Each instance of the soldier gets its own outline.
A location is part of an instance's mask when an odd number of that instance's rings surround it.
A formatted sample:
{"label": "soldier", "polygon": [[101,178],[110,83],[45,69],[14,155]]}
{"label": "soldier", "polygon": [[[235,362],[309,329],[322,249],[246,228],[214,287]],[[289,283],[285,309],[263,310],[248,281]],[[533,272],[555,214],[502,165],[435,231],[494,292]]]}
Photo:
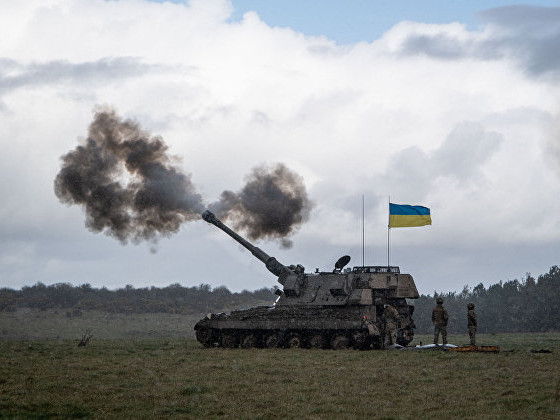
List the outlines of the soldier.
{"label": "soldier", "polygon": [[437,306],[433,308],[432,315],[432,321],[434,324],[434,344],[438,345],[439,335],[441,332],[443,344],[444,348],[447,343],[447,332],[448,314],[446,310],[443,306],[443,300],[440,296],[436,300]]}
{"label": "soldier", "polygon": [[390,305],[385,305],[385,308],[383,312],[383,316],[385,324],[385,346],[393,346],[396,344],[397,330],[397,326],[399,315],[398,311],[394,307]]}
{"label": "soldier", "polygon": [[477,321],[477,315],[474,309],[475,305],[472,303],[468,303],[467,308],[468,309],[467,316],[467,323],[471,346],[475,346],[476,344]]}

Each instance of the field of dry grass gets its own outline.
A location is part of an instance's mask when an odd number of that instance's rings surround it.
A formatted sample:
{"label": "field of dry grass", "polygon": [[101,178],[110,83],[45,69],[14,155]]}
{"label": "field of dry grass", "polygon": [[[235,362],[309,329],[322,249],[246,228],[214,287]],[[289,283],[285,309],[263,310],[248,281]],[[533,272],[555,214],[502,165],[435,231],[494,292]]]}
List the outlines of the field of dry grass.
{"label": "field of dry grass", "polygon": [[15,312],[0,312],[0,340],[65,340],[78,339],[87,331],[91,332],[95,338],[104,339],[147,339],[170,338],[195,338],[193,326],[203,315],[193,315],[158,313],[146,314],[131,314],[111,313],[99,311],[91,311],[53,310],[21,309]]}
{"label": "field of dry grass", "polygon": [[[384,351],[272,349],[205,349],[192,339],[93,339],[84,347],[77,347],[78,340],[0,340],[0,418],[306,418],[426,418],[436,416],[455,418],[560,418],[560,333],[538,334],[480,336],[479,343],[501,345],[500,354],[402,350]],[[461,344],[467,336],[450,336],[450,342]],[[549,349],[552,353],[532,353],[541,349]],[[417,337],[427,343],[430,337]]]}

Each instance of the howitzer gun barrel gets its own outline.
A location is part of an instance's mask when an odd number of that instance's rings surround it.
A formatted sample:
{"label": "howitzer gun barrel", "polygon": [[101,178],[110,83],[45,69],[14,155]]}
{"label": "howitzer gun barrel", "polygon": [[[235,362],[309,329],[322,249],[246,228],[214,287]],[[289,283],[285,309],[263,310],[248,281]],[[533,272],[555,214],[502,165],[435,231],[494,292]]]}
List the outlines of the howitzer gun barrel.
{"label": "howitzer gun barrel", "polygon": [[208,209],[202,213],[202,218],[207,222],[214,225],[223,231],[247,249],[258,259],[263,262],[269,271],[278,277],[293,274],[293,270],[277,261],[275,258],[270,256],[259,248],[253,245],[228,227],[222,222],[210,211]]}

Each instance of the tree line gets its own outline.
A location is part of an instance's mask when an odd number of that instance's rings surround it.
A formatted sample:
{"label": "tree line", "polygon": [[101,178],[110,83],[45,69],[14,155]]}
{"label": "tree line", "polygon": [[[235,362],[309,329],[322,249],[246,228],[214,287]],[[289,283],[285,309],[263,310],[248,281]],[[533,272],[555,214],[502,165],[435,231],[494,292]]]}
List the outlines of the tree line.
{"label": "tree line", "polygon": [[449,316],[448,332],[455,333],[463,333],[467,331],[467,305],[470,301],[475,304],[478,320],[478,332],[485,333],[510,332],[537,332],[560,331],[560,270],[559,266],[553,266],[548,273],[541,275],[536,279],[529,274],[521,281],[516,279],[491,285],[487,289],[481,283],[472,289],[466,287],[459,293],[455,292],[441,293],[434,292],[433,296],[423,295],[418,299],[408,303],[415,305],[414,319],[417,327],[416,333],[428,333],[433,332],[433,325],[431,321],[432,308],[436,305],[435,301],[436,297],[442,297]]}
{"label": "tree line", "polygon": [[[271,304],[275,299],[275,287],[252,291],[232,292],[223,286],[213,288],[207,284],[191,287],[184,287],[177,283],[164,288],[134,288],[131,284],[119,290],[98,289],[86,284],[79,286],[63,283],[48,285],[38,283],[32,286],[26,286],[19,290],[0,288],[0,311],[15,311],[20,308],[55,309],[65,309],[70,314],[78,314],[84,310],[96,310],[117,313],[164,313],[199,314],[249,308],[254,306]],[[421,295],[419,299],[408,301],[416,307],[413,315],[417,333],[429,333],[433,331],[431,312],[437,296],[442,297],[450,318],[448,328],[449,333],[461,333],[466,331],[466,304],[473,302],[478,315],[478,331],[482,333],[505,332],[529,332],[558,331],[560,327],[560,268],[553,265],[548,273],[540,275],[537,279],[527,274],[525,279],[500,282],[485,288],[482,283],[471,289],[467,286],[460,292],[436,292],[432,295]]]}
{"label": "tree line", "polygon": [[20,290],[16,290],[5,288],[0,289],[0,311],[15,311],[20,308],[51,309],[67,309],[72,314],[78,314],[84,310],[96,310],[114,313],[167,313],[190,314],[215,312],[267,304],[274,300],[274,289],[263,288],[258,290],[237,292],[233,293],[223,286],[213,288],[207,284],[191,287],[184,287],[177,283],[163,288],[154,287],[146,288],[135,288],[130,284],[121,289],[111,290],[104,287],[100,289],[94,288],[89,284],[74,286],[68,283],[59,283],[47,286],[41,282],[31,286],[25,286]]}

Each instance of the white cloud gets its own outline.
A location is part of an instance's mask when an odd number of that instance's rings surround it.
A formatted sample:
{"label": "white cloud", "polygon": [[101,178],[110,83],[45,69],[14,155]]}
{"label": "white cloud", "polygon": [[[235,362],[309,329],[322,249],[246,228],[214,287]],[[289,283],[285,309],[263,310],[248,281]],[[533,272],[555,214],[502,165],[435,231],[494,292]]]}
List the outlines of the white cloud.
{"label": "white cloud", "polygon": [[[225,189],[238,190],[250,168],[262,163],[283,162],[304,176],[316,209],[295,239],[296,247],[282,252],[271,242],[261,246],[284,261],[325,267],[353,246],[360,248],[360,196],[365,193],[376,264],[384,263],[382,246],[386,236],[386,198],[431,206],[435,225],[430,228],[398,231],[395,246],[443,248],[449,261],[458,261],[456,283],[445,284],[443,262],[431,261],[437,276],[418,278],[422,292],[459,288],[480,274],[467,253],[483,246],[500,256],[505,247],[532,245],[558,247],[560,216],[554,211],[559,193],[558,152],[556,62],[541,52],[556,39],[559,25],[554,7],[544,25],[536,25],[542,10],[529,8],[527,17],[508,8],[485,13],[487,24],[481,31],[469,31],[462,24],[430,25],[403,21],[377,41],[341,47],[324,37],[308,37],[288,29],[271,28],[250,12],[239,22],[229,21],[233,6],[226,0],[192,1],[189,5],[140,1],[56,0],[7,2],[0,4],[0,141],[3,151],[0,157],[0,191],[5,198],[0,205],[0,227],[6,258],[12,262],[21,249],[35,249],[26,255],[31,272],[11,263],[2,271],[6,284],[13,287],[47,278],[80,283],[82,278],[94,285],[108,277],[114,286],[204,282],[239,289],[275,284],[256,262],[239,267],[241,274],[216,279],[204,266],[217,266],[211,249],[214,245],[228,272],[252,257],[218,234],[209,234],[207,225],[186,226],[176,238],[160,242],[160,251],[152,257],[147,247],[122,247],[109,238],[85,232],[81,209],[63,207],[53,194],[53,180],[60,166],[59,157],[76,146],[78,137],[85,137],[95,104],[112,104],[120,114],[138,120],[142,127],[163,136],[172,153],[182,157],[182,166],[209,202]],[[528,255],[503,268],[504,278],[549,267],[534,267],[538,258]],[[83,277],[73,248],[78,243],[86,255],[95,255]],[[400,252],[404,270],[414,273],[423,263]],[[172,261],[183,248],[192,250],[182,263]],[[531,28],[526,38],[517,28],[520,19]],[[165,278],[157,275],[156,267],[166,264]],[[50,242],[57,254],[44,256]],[[107,249],[123,258],[107,257]],[[144,260],[140,269],[133,266],[138,259]]]}
{"label": "white cloud", "polygon": [[425,55],[441,60],[472,59],[493,61],[510,59],[533,77],[550,77],[556,80],[559,75],[560,53],[560,9],[556,7],[545,7],[525,5],[517,5],[496,8],[483,11],[478,14],[487,24],[485,31],[474,34],[467,31],[464,26],[459,24],[441,25],[425,25],[411,24],[413,29],[393,43],[393,48],[400,53],[408,56]]}

